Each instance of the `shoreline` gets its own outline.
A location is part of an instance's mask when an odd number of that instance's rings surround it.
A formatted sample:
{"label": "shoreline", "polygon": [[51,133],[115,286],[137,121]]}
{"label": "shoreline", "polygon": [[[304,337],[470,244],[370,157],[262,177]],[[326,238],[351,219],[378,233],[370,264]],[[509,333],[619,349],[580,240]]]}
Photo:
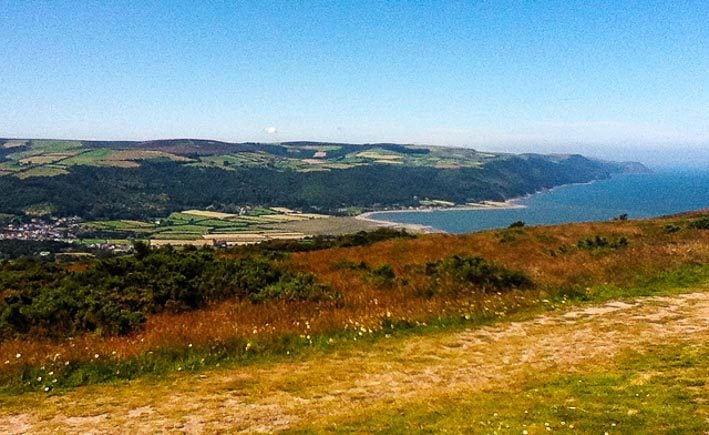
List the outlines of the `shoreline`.
{"label": "shoreline", "polygon": [[604,179],[595,179],[585,182],[571,183],[554,186],[550,188],[544,188],[532,193],[502,201],[497,201],[485,200],[478,203],[472,203],[447,207],[443,206],[435,206],[410,209],[379,210],[362,213],[354,217],[355,219],[372,223],[382,227],[399,228],[415,232],[430,233],[448,233],[445,231],[429,226],[418,224],[409,224],[396,222],[373,218],[372,215],[380,213],[422,213],[444,211],[470,211],[493,210],[518,209],[527,207],[526,205],[518,204],[517,201],[523,200],[539,194],[551,192],[563,187],[581,185],[589,185]]}
{"label": "shoreline", "polygon": [[422,213],[444,211],[500,210],[526,208],[525,205],[514,203],[516,201],[530,197],[533,193],[523,196],[504,201],[482,201],[479,203],[471,203],[464,205],[446,207],[442,206],[434,207],[427,207],[412,209],[401,209],[370,211],[354,216],[355,219],[376,224],[382,227],[400,228],[414,232],[431,233],[446,233],[448,232],[426,225],[401,223],[373,218],[372,216],[379,213]]}

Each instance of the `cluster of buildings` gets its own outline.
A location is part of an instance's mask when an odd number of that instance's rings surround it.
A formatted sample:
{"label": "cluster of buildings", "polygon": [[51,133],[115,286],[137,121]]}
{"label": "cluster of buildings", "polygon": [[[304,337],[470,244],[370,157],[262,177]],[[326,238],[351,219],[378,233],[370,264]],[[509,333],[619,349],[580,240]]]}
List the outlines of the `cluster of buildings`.
{"label": "cluster of buildings", "polygon": [[156,247],[169,245],[176,246],[184,246],[188,245],[195,246],[210,246],[221,247],[240,246],[256,244],[271,240],[302,240],[309,236],[299,232],[254,232],[252,233],[238,233],[216,234],[210,234],[204,235],[201,239],[191,240],[172,240],[154,239],[150,240],[150,245]]}
{"label": "cluster of buildings", "polygon": [[133,244],[118,243],[114,243],[108,241],[104,243],[95,243],[85,244],[86,247],[92,250],[96,250],[107,251],[115,253],[127,253],[133,250]]}
{"label": "cluster of buildings", "polygon": [[28,222],[22,223],[12,223],[5,226],[0,233],[0,240],[37,240],[46,241],[48,240],[61,241],[76,239],[80,229],[80,218],[54,218],[47,221],[34,218]]}

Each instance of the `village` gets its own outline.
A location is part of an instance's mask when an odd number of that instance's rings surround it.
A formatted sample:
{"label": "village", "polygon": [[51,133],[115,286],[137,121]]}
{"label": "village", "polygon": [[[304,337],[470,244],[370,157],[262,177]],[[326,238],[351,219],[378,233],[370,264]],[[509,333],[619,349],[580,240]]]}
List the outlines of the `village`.
{"label": "village", "polygon": [[51,218],[47,220],[43,220],[38,218],[32,218],[29,222],[21,223],[11,223],[2,228],[0,235],[0,240],[21,240],[44,241],[65,241],[77,239],[81,228],[81,219],[77,217],[71,217],[69,218]]}

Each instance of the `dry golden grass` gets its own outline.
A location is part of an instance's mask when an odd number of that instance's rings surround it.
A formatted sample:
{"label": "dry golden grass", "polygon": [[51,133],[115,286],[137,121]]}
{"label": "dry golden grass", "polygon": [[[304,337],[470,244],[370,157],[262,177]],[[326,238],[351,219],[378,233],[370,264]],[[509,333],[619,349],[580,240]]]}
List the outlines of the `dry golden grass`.
{"label": "dry golden grass", "polygon": [[181,213],[184,214],[189,215],[206,218],[223,219],[227,219],[236,217],[238,216],[234,214],[218,212],[202,210],[187,210]]}
{"label": "dry golden grass", "polygon": [[41,165],[54,163],[75,155],[79,152],[75,152],[73,153],[57,153],[43,154],[29,157],[18,160],[24,164],[36,164]]}
{"label": "dry golden grass", "polygon": [[69,173],[64,169],[59,167],[42,166],[36,167],[25,170],[16,175],[21,179],[25,179],[33,177],[50,177],[59,175],[63,175]]}
{"label": "dry golden grass", "polygon": [[[527,321],[463,331],[381,340],[367,347],[357,346],[313,358],[237,367],[218,368],[200,374],[176,373],[163,378],[146,378],[129,382],[87,387],[50,396],[41,393],[1,397],[0,431],[37,432],[127,432],[184,431],[189,433],[234,431],[259,432],[314,428],[337,430],[335,424],[362,420],[360,430],[367,430],[370,423],[385,427],[390,422],[385,417],[372,423],[366,418],[395,409],[399,414],[424,403],[441,403],[452,397],[465,398],[491,391],[515,395],[507,399],[529,407],[524,396],[517,397],[525,383],[585,372],[614,371],[618,356],[630,351],[645,352],[659,344],[681,348],[706,345],[709,334],[709,300],[706,292],[671,297],[647,298],[627,303],[614,302],[547,315]],[[529,425],[531,433],[542,433],[546,428],[542,417],[530,415],[521,422]],[[489,410],[488,419],[501,404],[489,403],[497,397],[479,396],[484,401],[475,405]],[[569,420],[583,429],[589,414],[579,414]],[[592,403],[565,402],[565,406],[584,408]],[[628,395],[628,391],[615,391],[616,395]],[[594,402],[604,401],[604,397],[595,397]]]}
{"label": "dry golden grass", "polygon": [[7,149],[20,147],[26,145],[28,141],[24,140],[11,140],[9,141],[8,141],[3,144],[3,148]]}
{"label": "dry golden grass", "polygon": [[[664,225],[687,217],[659,219],[650,221],[572,224],[553,227],[527,228],[521,231],[501,230],[458,236],[441,234],[427,235],[411,240],[392,240],[370,246],[335,249],[295,254],[287,261],[294,270],[316,273],[320,282],[328,283],[344,294],[342,307],[308,302],[293,303],[273,302],[255,304],[245,301],[229,301],[204,310],[179,314],[161,314],[150,317],[142,331],[131,336],[105,338],[86,334],[65,342],[11,340],[0,343],[0,372],[21,363],[39,364],[58,358],[69,361],[85,361],[96,357],[117,359],[135,356],[153,349],[217,343],[236,338],[265,338],[287,334],[306,336],[342,330],[380,331],[384,319],[423,322],[433,317],[473,312],[503,313],[534,304],[545,297],[550,289],[592,287],[605,284],[620,286],[632,285],[638,276],[649,276],[685,264],[709,264],[709,235],[707,231],[685,229],[675,233],[664,232]],[[507,292],[500,295],[469,294],[427,298],[417,296],[414,287],[417,279],[412,274],[409,284],[386,288],[378,288],[358,272],[334,267],[339,263],[364,261],[374,267],[385,263],[391,265],[399,276],[408,276],[411,269],[454,254],[481,255],[506,267],[526,271],[537,285],[535,289]],[[571,248],[578,240],[598,234],[611,239],[625,235],[631,243],[625,248],[600,252]],[[569,248],[566,253],[559,251],[562,246]]]}
{"label": "dry golden grass", "polygon": [[[528,228],[520,232],[509,230],[490,231],[459,236],[440,234],[427,235],[414,240],[393,240],[371,246],[329,250],[310,253],[297,254],[292,258],[299,269],[316,273],[323,282],[338,282],[346,288],[358,285],[356,281],[331,266],[343,261],[366,262],[373,266],[385,263],[390,264],[398,274],[404,274],[410,265],[419,265],[455,254],[480,255],[510,268],[524,270],[538,284],[547,288],[585,281],[592,283],[612,282],[620,285],[643,271],[661,270],[666,266],[706,262],[709,257],[709,235],[704,231],[687,231],[671,234],[663,233],[664,224],[676,221],[671,218],[650,222],[619,222],[572,224],[553,227]],[[572,248],[579,240],[599,234],[611,239],[626,236],[631,244],[625,249],[602,253],[571,248],[565,254],[558,251],[560,247]]]}

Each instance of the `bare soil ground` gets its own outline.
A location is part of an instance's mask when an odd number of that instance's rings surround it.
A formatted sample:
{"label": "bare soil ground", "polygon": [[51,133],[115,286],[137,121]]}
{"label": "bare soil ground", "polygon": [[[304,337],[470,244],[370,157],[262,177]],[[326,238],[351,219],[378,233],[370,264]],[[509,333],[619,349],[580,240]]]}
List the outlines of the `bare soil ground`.
{"label": "bare soil ground", "polygon": [[578,307],[525,321],[454,332],[445,332],[415,337],[384,339],[370,347],[356,346],[318,358],[211,370],[198,374],[179,374],[162,379],[141,379],[127,383],[93,386],[52,395],[29,394],[0,398],[0,433],[51,432],[116,433],[121,432],[267,432],[283,430],[329,418],[362,412],[391,403],[401,406],[411,401],[459,393],[505,390],[506,386],[523,381],[536,373],[568,374],[582,371],[584,367],[609,365],[620,353],[632,350],[641,351],[656,344],[708,344],[709,340],[709,292],[699,290],[694,293]]}

